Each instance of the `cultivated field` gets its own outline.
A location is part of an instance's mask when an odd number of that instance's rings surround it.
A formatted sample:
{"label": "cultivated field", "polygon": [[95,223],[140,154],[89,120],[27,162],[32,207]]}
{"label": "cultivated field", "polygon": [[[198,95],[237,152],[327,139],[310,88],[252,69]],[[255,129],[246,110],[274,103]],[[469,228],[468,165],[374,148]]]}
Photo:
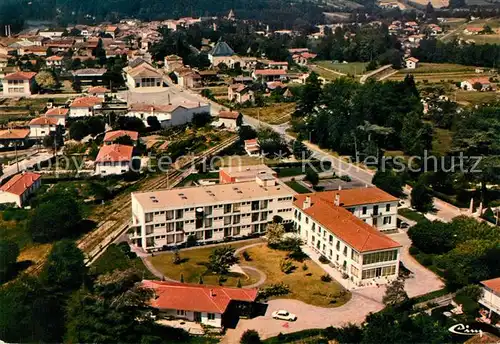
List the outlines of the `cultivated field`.
{"label": "cultivated field", "polygon": [[239,111],[244,115],[259,119],[264,122],[271,124],[282,124],[287,122],[291,119],[291,115],[295,110],[295,103],[278,103],[263,107],[244,108]]}
{"label": "cultivated field", "polygon": [[315,63],[319,66],[339,73],[353,75],[360,75],[364,73],[366,68],[367,63],[362,62],[340,63],[334,63],[330,61],[318,61]]}
{"label": "cultivated field", "polygon": [[454,83],[463,81],[463,80],[480,76],[487,76],[487,74],[481,74],[475,73],[475,67],[455,64],[422,63],[417,69],[402,69],[395,74],[387,78],[386,80],[403,80],[407,74],[412,74],[417,82],[440,83]]}

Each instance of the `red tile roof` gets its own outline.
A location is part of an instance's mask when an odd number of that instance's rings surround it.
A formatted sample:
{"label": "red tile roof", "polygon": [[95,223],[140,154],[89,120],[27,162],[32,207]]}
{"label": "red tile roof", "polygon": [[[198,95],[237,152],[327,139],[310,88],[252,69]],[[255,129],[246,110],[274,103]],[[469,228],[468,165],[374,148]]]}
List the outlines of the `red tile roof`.
{"label": "red tile roof", "polygon": [[64,116],[68,114],[69,109],[65,108],[53,108],[46,111],[45,116]]}
{"label": "red tile roof", "polygon": [[5,130],[0,130],[0,139],[7,139],[5,140],[14,139],[24,139],[29,135],[30,131],[30,129],[3,129]]}
{"label": "red tile roof", "polygon": [[287,71],[282,69],[267,69],[263,70],[256,70],[254,71],[255,75],[286,75],[287,73]]}
{"label": "red tile roof", "polygon": [[154,289],[156,296],[151,302],[152,306],[161,309],[169,309],[191,311],[215,313],[224,313],[232,300],[240,301],[253,302],[256,300],[258,289],[233,288],[225,287],[182,283],[145,280],[143,284],[144,287]]}
{"label": "red tile roof", "polygon": [[71,107],[92,107],[99,104],[103,103],[103,99],[98,97],[80,97],[82,98],[78,98],[74,99],[70,106]]}
{"label": "red tile roof", "polygon": [[379,203],[388,202],[395,202],[399,199],[378,188],[374,187],[370,187],[368,188],[360,188],[340,190],[328,191],[316,193],[317,196],[327,201],[333,201],[337,193],[340,197],[340,202],[341,206],[348,207],[358,205]]}
{"label": "red tile roof", "polygon": [[415,63],[418,63],[419,61],[418,59],[413,57],[410,57],[405,60],[410,61]]}
{"label": "red tile roof", "polygon": [[[330,192],[320,192],[309,194],[299,194],[295,196],[294,205],[331,232],[359,252],[367,252],[381,250],[394,249],[402,246],[396,242],[355,216],[345,209],[340,206],[335,206],[333,196],[327,200],[324,194],[334,194]],[[310,197],[311,202],[311,206],[304,209],[303,204],[306,197]]]}
{"label": "red tile roof", "polygon": [[106,88],[101,86],[93,86],[95,87],[91,87],[86,91],[90,94],[102,94],[111,92]]}
{"label": "red tile roof", "polygon": [[480,83],[482,85],[486,85],[491,84],[488,77],[476,77],[478,78],[473,78],[466,80],[472,85],[474,85],[476,83]]}
{"label": "red tile roof", "polygon": [[45,60],[50,61],[62,61],[63,59],[63,57],[61,56],[54,55],[49,57]]}
{"label": "red tile roof", "polygon": [[137,141],[139,133],[135,131],[119,130],[115,130],[117,131],[110,131],[106,132],[104,138],[103,142],[112,142],[119,138],[119,137],[128,136],[134,141]]}
{"label": "red tile roof", "polygon": [[45,125],[43,126],[57,125],[58,120],[56,118],[50,117],[39,117],[31,120],[29,123],[30,127],[32,125]]}
{"label": "red tile roof", "polygon": [[13,177],[5,184],[0,187],[0,191],[11,193],[19,196],[21,195],[34,184],[37,180],[41,178],[40,174],[29,172],[18,174]]}
{"label": "red tile roof", "polygon": [[481,281],[481,285],[482,284],[493,291],[498,294],[500,294],[500,277],[492,279],[489,280]]}
{"label": "red tile roof", "polygon": [[35,77],[37,73],[33,72],[23,72],[19,71],[19,72],[12,73],[5,76],[4,79],[7,80],[30,80]]}
{"label": "red tile roof", "polygon": [[122,162],[131,161],[133,149],[133,147],[131,146],[116,144],[106,145],[100,149],[95,162]]}
{"label": "red tile roof", "polygon": [[239,116],[239,112],[235,111],[220,111],[218,116],[219,118],[230,119],[234,119],[236,120]]}

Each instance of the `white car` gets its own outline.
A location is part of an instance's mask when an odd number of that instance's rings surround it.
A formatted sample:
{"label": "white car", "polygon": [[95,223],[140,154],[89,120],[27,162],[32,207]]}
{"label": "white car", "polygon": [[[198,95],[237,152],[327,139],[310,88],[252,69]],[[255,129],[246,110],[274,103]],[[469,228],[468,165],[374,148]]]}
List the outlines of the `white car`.
{"label": "white car", "polygon": [[292,314],[285,310],[279,310],[272,313],[272,317],[275,319],[283,320],[288,321],[293,321],[297,320],[297,316],[294,314]]}

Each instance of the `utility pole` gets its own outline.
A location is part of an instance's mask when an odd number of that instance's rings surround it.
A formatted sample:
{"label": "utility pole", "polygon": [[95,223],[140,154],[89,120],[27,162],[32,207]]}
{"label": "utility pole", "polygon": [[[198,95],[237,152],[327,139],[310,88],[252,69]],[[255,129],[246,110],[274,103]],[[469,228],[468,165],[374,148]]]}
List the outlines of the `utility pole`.
{"label": "utility pole", "polygon": [[16,163],[17,173],[19,173],[19,164],[17,150],[17,141],[14,141],[15,151],[15,155]]}

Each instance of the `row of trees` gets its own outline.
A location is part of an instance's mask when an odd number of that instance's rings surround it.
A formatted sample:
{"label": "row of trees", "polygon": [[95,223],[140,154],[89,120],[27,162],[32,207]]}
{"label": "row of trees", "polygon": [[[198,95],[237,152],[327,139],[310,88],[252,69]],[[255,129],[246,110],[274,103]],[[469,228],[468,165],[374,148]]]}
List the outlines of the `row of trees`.
{"label": "row of trees", "polygon": [[423,221],[412,227],[408,232],[414,246],[421,252],[427,255],[432,262],[442,271],[448,286],[453,289],[476,283],[491,278],[497,277],[500,273],[500,266],[497,261],[500,254],[500,231],[499,227],[489,225],[464,216],[455,218],[451,223]]}
{"label": "row of trees", "polygon": [[379,157],[382,149],[402,150],[409,155],[422,155],[425,149],[431,149],[432,139],[432,127],[422,121],[422,107],[420,101],[419,94],[412,77],[408,75],[403,82],[369,82],[365,84],[361,84],[346,78],[340,78],[331,83],[326,84],[323,88],[316,74],[312,72],[306,83],[299,91],[297,109],[293,116],[292,124],[295,131],[299,133],[299,138],[309,138],[321,147],[331,149],[343,154],[347,153],[359,157],[363,155],[369,155]]}

